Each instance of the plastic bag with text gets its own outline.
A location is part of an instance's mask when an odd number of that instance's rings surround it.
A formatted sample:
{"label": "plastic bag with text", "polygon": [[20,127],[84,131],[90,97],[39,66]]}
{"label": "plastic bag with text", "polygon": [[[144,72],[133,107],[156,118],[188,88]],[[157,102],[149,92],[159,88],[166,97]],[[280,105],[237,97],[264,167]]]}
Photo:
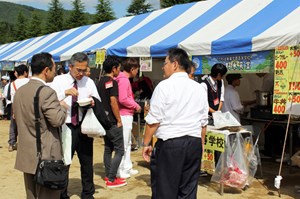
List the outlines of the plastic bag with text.
{"label": "plastic bag with text", "polygon": [[106,135],[106,131],[105,130],[100,123],[96,117],[93,111],[93,109],[89,108],[91,109],[88,109],[86,114],[81,125],[81,130],[83,134],[87,134],[89,137],[93,137],[104,136]]}

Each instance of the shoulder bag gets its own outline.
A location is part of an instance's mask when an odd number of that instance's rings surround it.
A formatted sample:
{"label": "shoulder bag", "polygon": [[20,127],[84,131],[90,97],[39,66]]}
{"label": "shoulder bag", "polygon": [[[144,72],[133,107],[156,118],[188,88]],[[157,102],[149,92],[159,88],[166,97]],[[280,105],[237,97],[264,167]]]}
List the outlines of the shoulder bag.
{"label": "shoulder bag", "polygon": [[35,177],[35,179],[36,183],[44,187],[55,190],[59,190],[63,189],[67,186],[68,172],[68,167],[64,164],[63,160],[42,160],[41,144],[40,123],[39,102],[39,94],[40,90],[45,86],[40,86],[42,87],[39,87],[34,98],[34,102],[35,122],[36,134],[37,156],[39,157],[39,161],[36,172]]}

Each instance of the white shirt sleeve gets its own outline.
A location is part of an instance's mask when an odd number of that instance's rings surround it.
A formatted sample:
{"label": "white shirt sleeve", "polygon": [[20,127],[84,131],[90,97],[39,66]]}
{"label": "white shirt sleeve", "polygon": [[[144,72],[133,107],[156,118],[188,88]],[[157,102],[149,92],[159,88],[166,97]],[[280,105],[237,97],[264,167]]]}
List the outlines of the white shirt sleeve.
{"label": "white shirt sleeve", "polygon": [[224,92],[225,94],[224,82],[225,81],[221,80],[221,90],[220,101],[224,101]]}
{"label": "white shirt sleeve", "polygon": [[96,98],[100,101],[101,101],[101,99],[97,90],[97,88],[94,82],[89,78],[88,80],[89,84],[89,86],[91,89],[91,95]]}
{"label": "white shirt sleeve", "polygon": [[66,98],[65,91],[61,85],[62,84],[59,78],[59,76],[57,76],[57,78],[56,76],[51,84],[51,88],[55,90],[59,101],[60,101]]}
{"label": "white shirt sleeve", "polygon": [[235,92],[233,92],[232,95],[233,95],[231,99],[232,108],[235,112],[240,113],[242,113],[243,109],[243,105],[241,103],[239,95],[237,91]]}
{"label": "white shirt sleeve", "polygon": [[163,103],[164,101],[163,92],[160,86],[158,85],[154,91],[151,98],[150,103],[150,109],[145,119],[148,124],[154,124],[159,123],[162,121],[162,117],[163,113],[162,107],[164,107]]}

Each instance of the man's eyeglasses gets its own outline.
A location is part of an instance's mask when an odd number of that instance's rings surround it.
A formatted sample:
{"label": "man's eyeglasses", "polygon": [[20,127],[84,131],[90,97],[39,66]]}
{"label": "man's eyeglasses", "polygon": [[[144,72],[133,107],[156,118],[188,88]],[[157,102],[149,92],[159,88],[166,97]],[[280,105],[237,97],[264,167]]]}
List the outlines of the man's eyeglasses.
{"label": "man's eyeglasses", "polygon": [[78,73],[80,73],[85,74],[87,71],[87,69],[83,69],[85,70],[74,67]]}
{"label": "man's eyeglasses", "polygon": [[171,62],[164,62],[163,65],[164,66],[169,63]]}

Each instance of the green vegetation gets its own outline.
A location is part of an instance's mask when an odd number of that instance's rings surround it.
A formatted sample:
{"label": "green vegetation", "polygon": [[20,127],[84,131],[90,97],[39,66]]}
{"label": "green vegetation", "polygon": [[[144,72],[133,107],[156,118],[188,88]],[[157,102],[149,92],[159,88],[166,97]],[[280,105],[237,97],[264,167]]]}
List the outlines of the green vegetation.
{"label": "green vegetation", "polygon": [[132,16],[146,13],[153,11],[153,9],[151,5],[151,4],[145,2],[147,1],[143,0],[132,0],[132,1],[127,10],[128,14],[128,16]]}
{"label": "green vegetation", "polygon": [[164,8],[172,6],[177,4],[181,4],[194,2],[198,2],[200,0],[161,0],[161,7]]}
{"label": "green vegetation", "polygon": [[[27,6],[6,2],[0,2],[0,44],[8,43],[22,40],[64,30],[86,25],[108,21],[116,18],[112,8],[110,0],[98,0],[98,2],[95,6],[96,10],[96,14],[90,14],[86,12],[84,5],[81,0],[71,0],[73,5],[72,10],[65,10],[59,0],[49,0],[48,11],[42,10]],[[132,0],[127,10],[129,16],[141,14],[153,11],[152,6],[144,0]],[[192,2],[193,1],[173,1],[173,4]]]}
{"label": "green vegetation", "polygon": [[[63,30],[68,28],[65,23],[71,16],[72,11],[63,9],[59,14],[59,19],[55,18],[50,21],[56,20],[55,25],[58,22],[63,21],[63,23],[60,27],[60,29],[51,29],[50,23],[48,21],[49,12],[31,7],[23,5],[1,1],[0,4],[0,44],[8,43],[25,39],[40,36],[49,33]],[[86,20],[84,25],[91,24],[94,19],[94,15],[84,12],[84,16]],[[56,0],[49,0],[49,10],[51,11],[50,7],[52,6],[50,2],[55,1],[60,2]]]}

